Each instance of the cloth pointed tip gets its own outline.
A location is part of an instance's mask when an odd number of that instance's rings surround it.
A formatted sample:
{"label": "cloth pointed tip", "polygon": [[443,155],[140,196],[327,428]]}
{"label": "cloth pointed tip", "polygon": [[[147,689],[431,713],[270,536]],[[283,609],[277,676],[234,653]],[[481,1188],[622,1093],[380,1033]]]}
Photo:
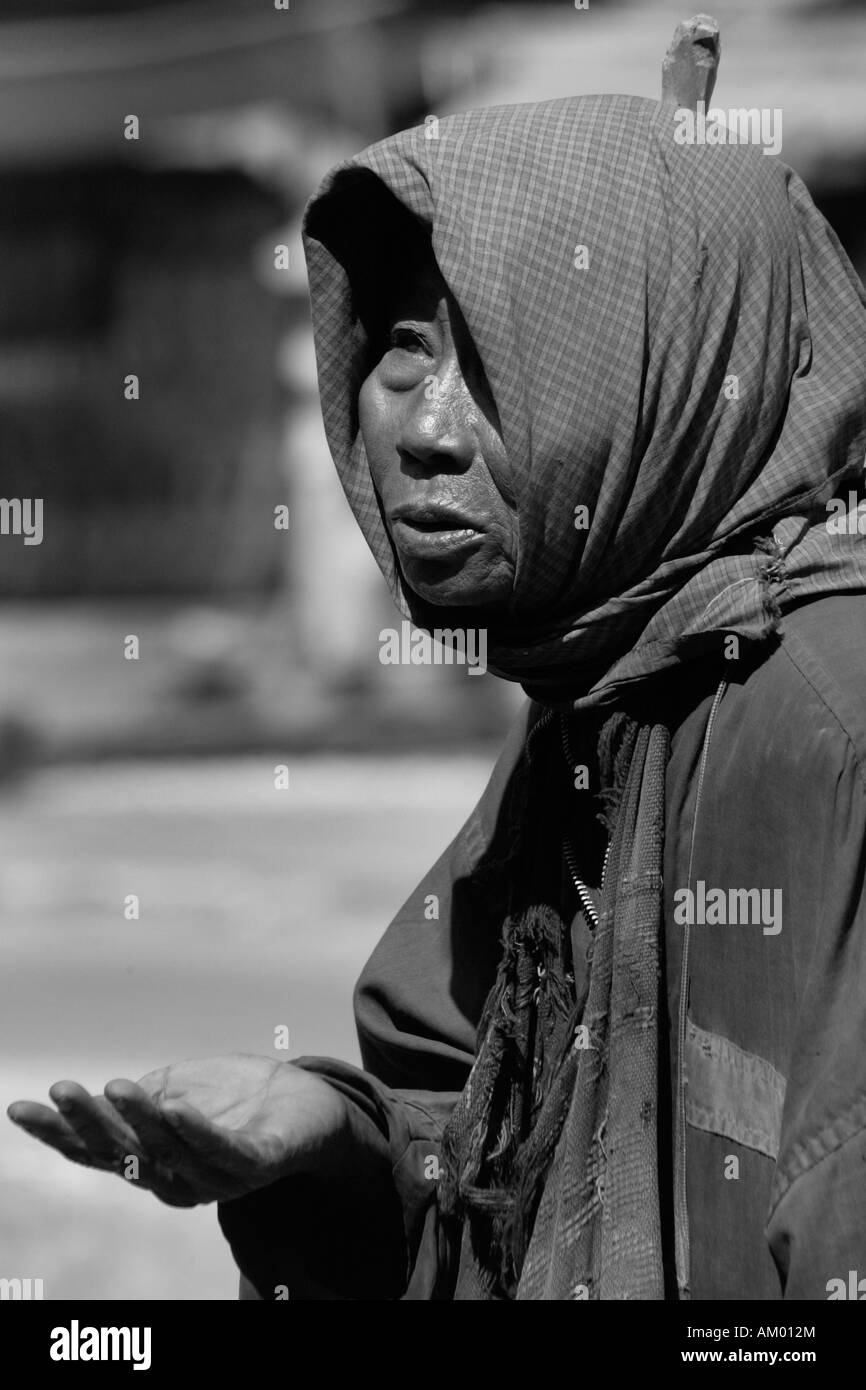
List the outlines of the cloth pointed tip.
{"label": "cloth pointed tip", "polygon": [[713,16],[699,14],[677,25],[662,64],[662,101],[667,104],[695,109],[699,101],[709,102],[715,83],[719,64],[721,47],[719,25]]}

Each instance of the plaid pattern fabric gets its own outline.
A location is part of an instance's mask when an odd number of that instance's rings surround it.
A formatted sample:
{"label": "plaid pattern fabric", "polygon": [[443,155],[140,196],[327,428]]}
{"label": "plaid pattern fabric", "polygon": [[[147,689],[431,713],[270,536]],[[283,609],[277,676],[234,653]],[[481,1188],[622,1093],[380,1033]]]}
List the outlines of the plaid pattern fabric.
{"label": "plaid pattern fabric", "polygon": [[[617,96],[592,96],[464,113],[439,120],[436,140],[423,126],[380,142],[332,172],[306,211],[305,236],[323,411],[327,436],[347,497],[402,612],[423,627],[443,625],[443,616],[404,590],[375,496],[357,428],[357,390],[371,363],[352,309],[349,272],[353,244],[377,234],[368,194],[371,180],[384,186],[430,230],[436,260],[465,317],[491,384],[516,480],[519,544],[513,615],[488,630],[488,666],[547,702],[594,703],[726,632],[760,640],[786,606],[825,592],[866,589],[866,537],[827,532],[825,502],[862,482],[866,434],[866,297],[842,250],[796,174],[752,146],[675,145],[673,114],[652,100]],[[575,528],[575,506],[589,508],[589,529]]]}
{"label": "plaid pattern fabric", "polygon": [[583,1018],[593,1042],[581,1052],[569,1109],[542,1196],[517,1293],[518,1300],[663,1300],[664,1287],[656,1130],[658,1119],[658,993],[660,973],[661,890],[665,808],[665,774],[669,753],[669,733],[660,725],[640,729],[612,841],[609,887],[603,896],[600,921],[594,943],[589,995]]}

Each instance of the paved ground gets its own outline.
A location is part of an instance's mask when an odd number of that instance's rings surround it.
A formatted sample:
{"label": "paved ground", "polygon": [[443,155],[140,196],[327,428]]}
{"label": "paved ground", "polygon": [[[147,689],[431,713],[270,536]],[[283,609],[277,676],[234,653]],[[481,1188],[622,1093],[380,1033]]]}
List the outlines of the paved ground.
{"label": "paved ground", "polygon": [[[97,1088],[113,1075],[136,1076],[169,1060],[233,1050],[270,1053],[276,1024],[289,1026],[293,1053],[324,1053],[357,1060],[350,1010],[351,983],[387,920],[458,828],[485,784],[491,758],[467,755],[395,760],[325,757],[291,760],[289,791],[274,791],[272,757],[152,763],[130,762],[42,770],[0,797],[0,902],[4,924],[0,952],[0,1101],[42,1097],[51,1081],[68,1075]],[[0,1276],[43,1278],[46,1298],[234,1298],[237,1276],[211,1210],[171,1211],[115,1178],[74,1168],[3,1121],[0,1141]],[[131,892],[140,897],[140,920],[125,921],[122,903]]]}

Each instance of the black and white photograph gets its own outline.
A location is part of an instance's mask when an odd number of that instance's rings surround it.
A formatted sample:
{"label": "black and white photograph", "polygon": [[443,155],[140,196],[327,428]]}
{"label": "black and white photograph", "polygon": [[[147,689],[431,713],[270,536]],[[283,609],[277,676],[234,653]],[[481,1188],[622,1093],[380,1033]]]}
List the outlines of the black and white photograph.
{"label": "black and white photograph", "polygon": [[813,1305],[866,1299],[866,10],[861,0],[722,0],[707,14],[652,0],[2,0],[0,31],[0,1302],[42,1374],[218,1372],[239,1327],[279,1339],[311,1335],[301,1302],[665,1302],[658,1312],[576,1310],[580,1336],[616,1338],[662,1370],[691,1362],[830,1363],[846,1320]]}

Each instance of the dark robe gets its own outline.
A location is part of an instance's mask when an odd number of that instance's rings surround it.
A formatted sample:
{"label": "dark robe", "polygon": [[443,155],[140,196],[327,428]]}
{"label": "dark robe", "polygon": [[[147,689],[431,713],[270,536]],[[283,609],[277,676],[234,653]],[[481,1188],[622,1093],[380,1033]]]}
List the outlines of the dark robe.
{"label": "dark robe", "polygon": [[[672,1230],[671,1168],[683,927],[675,921],[675,893],[687,885],[693,831],[692,885],[781,891],[781,924],[769,912],[758,923],[696,924],[691,929],[685,1095],[692,1298],[697,1299],[827,1299],[830,1281],[866,1267],[866,713],[866,597],[832,597],[798,608],[783,619],[780,643],[741,680],[731,680],[721,700],[712,733],[696,822],[697,772],[719,668],[701,668],[705,680],[679,701],[667,778],[665,863],[666,1061],[660,1108],[660,1147],[668,1240]],[[237,1262],[264,1298],[286,1284],[293,1298],[451,1298],[458,1253],[437,1220],[435,1163],[442,1126],[469,1072],[480,1011],[498,965],[498,921],[488,867],[508,851],[496,841],[500,807],[538,706],[527,704],[511,733],[484,795],[460,833],[399,912],[358,981],[356,1013],[365,1071],[328,1059],[301,1058],[299,1064],[319,1072],[375,1118],[391,1147],[394,1186],[377,1194],[355,1192],[348,1173],[344,1190],[318,1190],[310,1180],[289,1181],[220,1207],[220,1220]],[[591,934],[557,850],[556,824],[538,825],[538,871],[550,901],[571,920],[577,992]],[[561,817],[563,770],[558,739],[551,738],[539,770],[552,784],[551,821]],[[439,920],[424,915],[430,894],[439,897]]]}

